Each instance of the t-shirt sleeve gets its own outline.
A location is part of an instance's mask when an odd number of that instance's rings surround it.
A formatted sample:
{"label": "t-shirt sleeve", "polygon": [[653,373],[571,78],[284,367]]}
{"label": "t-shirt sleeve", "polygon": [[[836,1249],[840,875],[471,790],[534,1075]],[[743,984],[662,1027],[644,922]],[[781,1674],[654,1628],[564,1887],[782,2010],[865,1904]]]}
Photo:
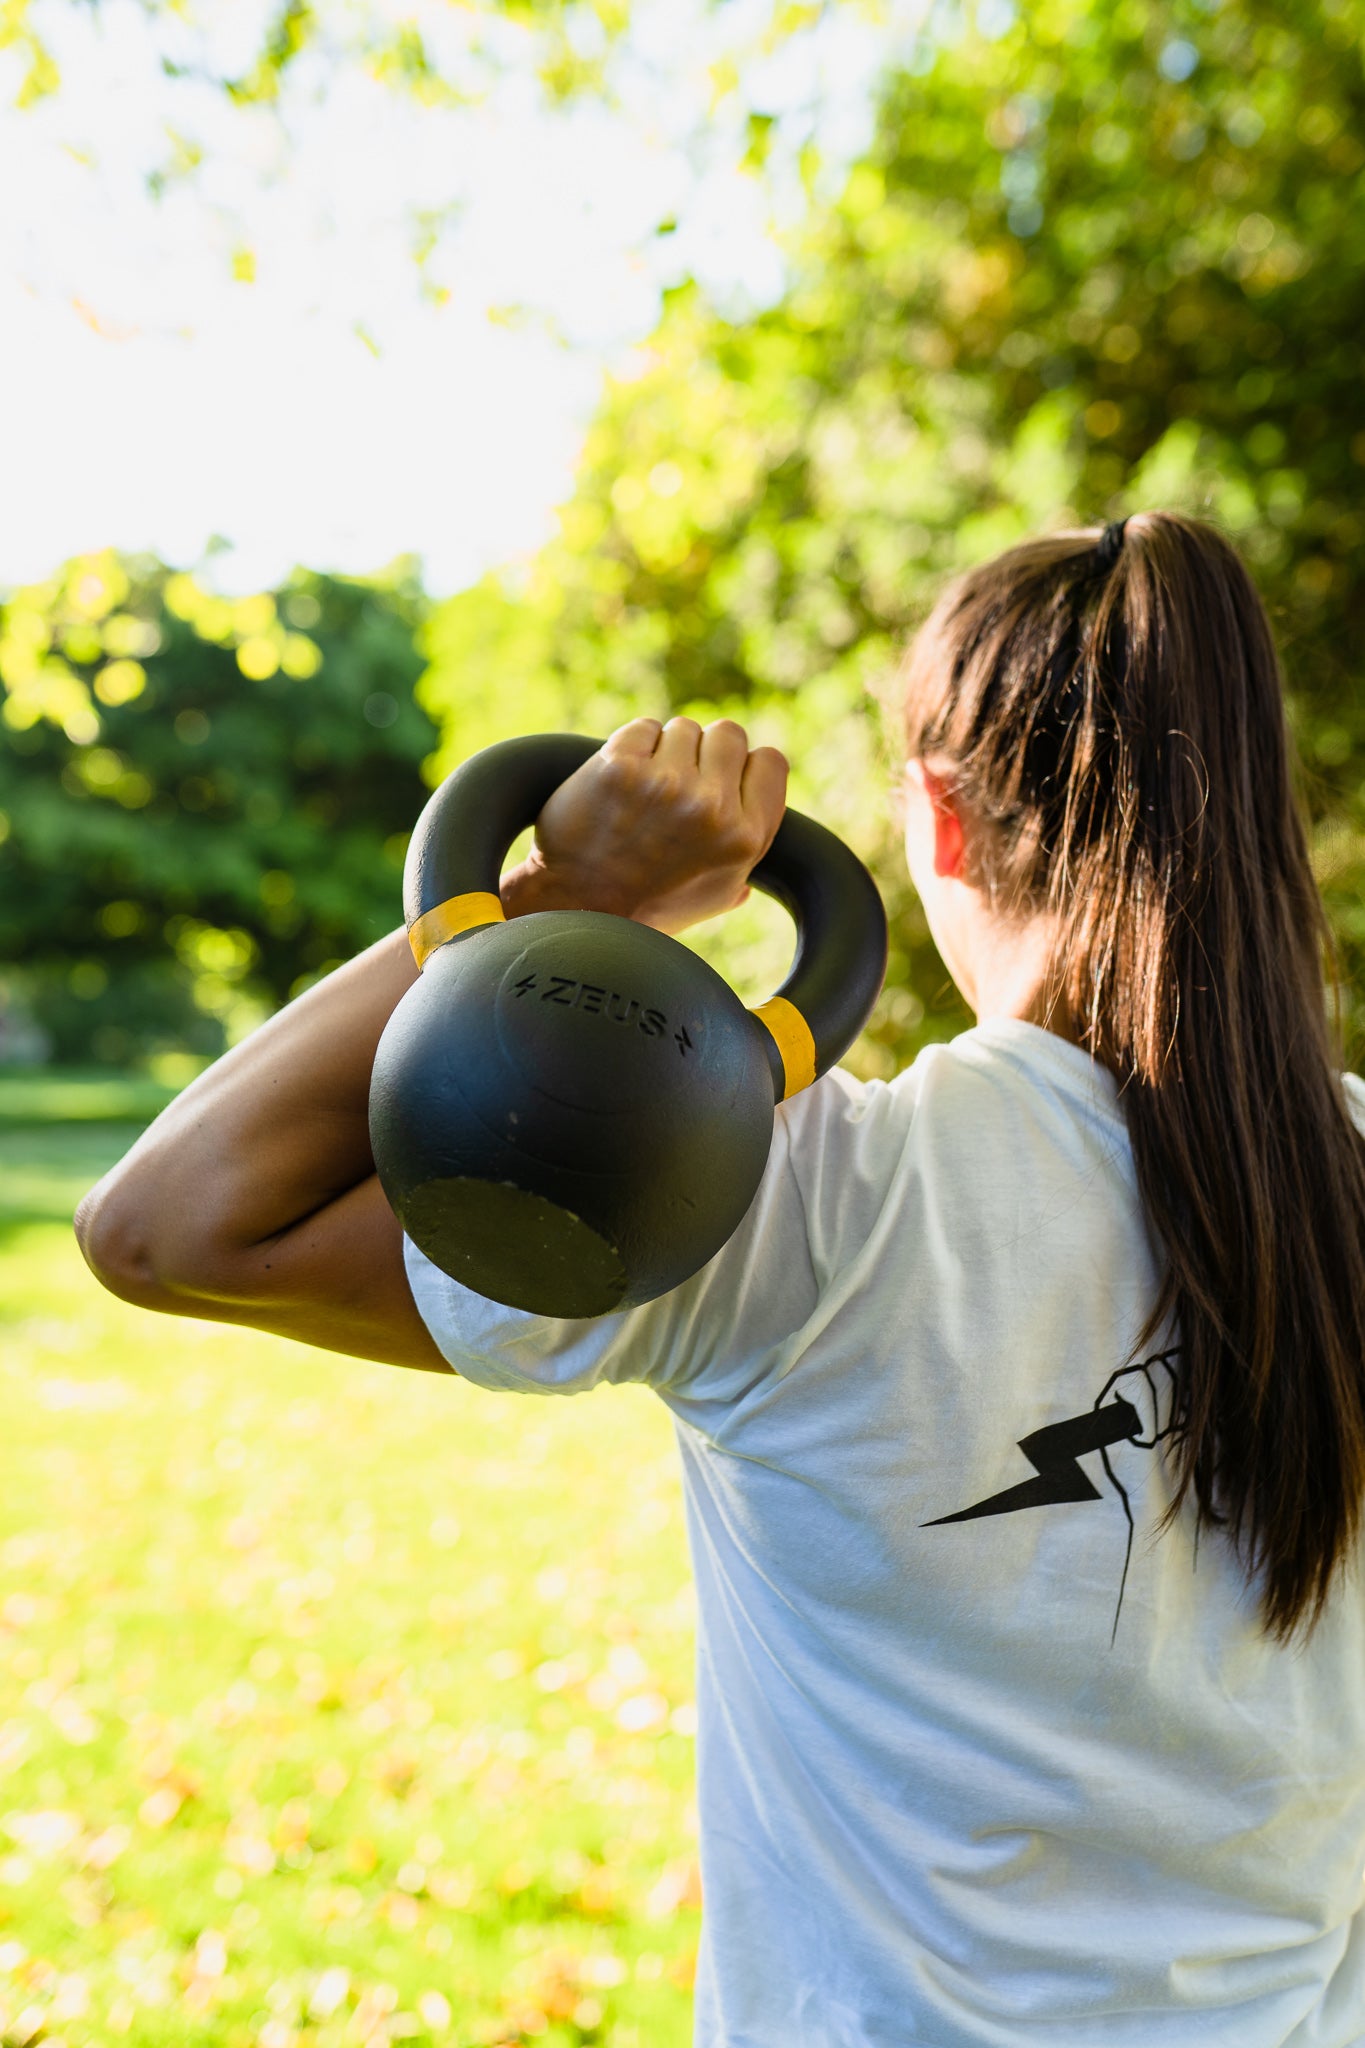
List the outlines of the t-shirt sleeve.
{"label": "t-shirt sleeve", "polygon": [[866,1139],[884,1137],[887,1087],[863,1083],[837,1069],[777,1111],[772,1148],[755,1200],[733,1236],[699,1272],[668,1294],[633,1309],[588,1320],[550,1318],[499,1305],[471,1291],[433,1264],[411,1240],[405,1240],[405,1261],[416,1306],[442,1354],[459,1375],[490,1390],[565,1395],[624,1380],[719,1399],[733,1398],[776,1367],[815,1312],[823,1289],[846,1247],[864,1226],[872,1188],[884,1176],[868,1170]]}

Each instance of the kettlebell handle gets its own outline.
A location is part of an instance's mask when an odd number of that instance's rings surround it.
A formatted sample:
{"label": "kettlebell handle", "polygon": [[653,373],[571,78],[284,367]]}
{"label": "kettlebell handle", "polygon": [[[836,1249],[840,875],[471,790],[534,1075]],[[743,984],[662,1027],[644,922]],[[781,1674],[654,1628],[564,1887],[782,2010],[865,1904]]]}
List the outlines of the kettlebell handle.
{"label": "kettlebell handle", "polygon": [[[803,814],[787,810],[769,851],[748,878],[753,886],[779,902],[796,923],[797,947],[791,971],[777,994],[751,1013],[762,1027],[777,1100],[797,1094],[837,1062],[860,1032],[884,978],[888,943],[885,911],[875,884],[864,865],[836,835]],[[435,949],[467,932],[504,920],[498,889],[503,860],[513,842],[566,780],[599,750],[603,742],[575,734],[549,734],[509,739],[487,747],[460,766],[433,792],[414,829],[405,865],[403,893],[408,935],[419,969]]]}

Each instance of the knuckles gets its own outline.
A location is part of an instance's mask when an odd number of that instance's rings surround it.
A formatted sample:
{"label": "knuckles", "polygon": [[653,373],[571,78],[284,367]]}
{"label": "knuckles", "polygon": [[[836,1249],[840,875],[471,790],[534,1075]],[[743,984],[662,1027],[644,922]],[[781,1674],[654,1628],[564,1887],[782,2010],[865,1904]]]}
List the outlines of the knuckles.
{"label": "knuckles", "polygon": [[[600,753],[589,766],[591,795],[585,777],[584,802],[590,806],[597,824],[628,835],[642,855],[652,845],[677,860],[680,839],[691,841],[690,858],[708,867],[734,867],[747,874],[769,845],[776,822],[744,810],[739,784],[745,763],[759,763],[765,776],[785,782],[787,763],[779,751],[767,746],[748,752],[746,728],[725,717],[705,728],[705,735],[722,738],[735,755],[737,769],[732,782],[703,772],[699,763],[679,764],[653,753],[623,750]],[[635,727],[702,735],[703,729],[695,719],[680,715],[661,728],[655,720],[638,719],[620,731]]]}

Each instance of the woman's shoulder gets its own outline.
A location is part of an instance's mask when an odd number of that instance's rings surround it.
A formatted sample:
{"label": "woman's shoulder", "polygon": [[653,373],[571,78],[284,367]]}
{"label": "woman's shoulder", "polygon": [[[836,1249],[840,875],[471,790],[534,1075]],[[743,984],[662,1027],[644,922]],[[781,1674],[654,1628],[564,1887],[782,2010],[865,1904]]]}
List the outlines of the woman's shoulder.
{"label": "woman's shoulder", "polygon": [[[793,1159],[817,1162],[820,1170],[843,1166],[891,1170],[908,1149],[945,1142],[961,1150],[974,1132],[1004,1142],[1035,1126],[1085,1124],[1110,1144],[1124,1134],[1124,1118],[1113,1076],[1080,1047],[1021,1019],[993,1019],[944,1040],[922,1046],[912,1061],[888,1078],[861,1078],[845,1068],[834,1068],[808,1090],[779,1108],[778,1120]],[[1365,1084],[1358,1084],[1365,1117]]]}
{"label": "woman's shoulder", "polygon": [[777,1106],[778,1127],[785,1130],[794,1146],[805,1146],[817,1135],[828,1138],[841,1129],[866,1139],[910,1115],[922,1072],[923,1053],[912,1063],[886,1078],[866,1078],[840,1065],[829,1070],[810,1087]]}
{"label": "woman's shoulder", "polygon": [[[1081,1047],[1053,1032],[1019,1018],[992,1018],[949,1037],[922,1045],[911,1060],[886,1078],[861,1078],[845,1067],[832,1068],[815,1086],[781,1107],[790,1116],[803,1104],[806,1111],[858,1120],[875,1114],[905,1113],[927,1088],[968,1087],[983,1083],[1008,1088],[1038,1084],[1113,1096],[1113,1077]],[[1359,1091],[1365,1103],[1365,1083],[1349,1077]]]}
{"label": "woman's shoulder", "polygon": [[917,1127],[918,1114],[927,1094],[956,1090],[955,1077],[969,1078],[955,1039],[922,1047],[910,1063],[886,1077],[863,1077],[844,1067],[833,1068],[810,1087],[777,1108],[778,1147],[803,1184],[815,1177],[846,1192],[852,1176],[868,1182],[882,1181],[896,1172]]}

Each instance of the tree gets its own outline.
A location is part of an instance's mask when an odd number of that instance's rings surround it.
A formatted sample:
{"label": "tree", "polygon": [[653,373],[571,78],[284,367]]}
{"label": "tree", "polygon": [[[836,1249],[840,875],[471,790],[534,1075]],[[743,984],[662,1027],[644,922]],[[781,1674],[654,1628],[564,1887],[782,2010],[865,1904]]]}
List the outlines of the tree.
{"label": "tree", "polygon": [[283,591],[233,600],[213,595],[188,576],[106,554],[72,562],[45,584],[20,590],[0,612],[0,682],[4,685],[0,820],[8,882],[0,903],[0,960],[18,963],[21,990],[63,1055],[116,1061],[163,1046],[213,1053],[291,995],[401,921],[401,867],[408,833],[428,792],[420,771],[437,735],[411,696],[420,661],[412,642],[422,600],[402,576],[385,586],[300,574]]}
{"label": "tree", "polygon": [[[1155,504],[1213,516],[1241,546],[1267,596],[1285,653],[1321,876],[1355,985],[1365,969],[1365,707],[1355,679],[1365,632],[1365,405],[1358,304],[1365,255],[1365,9],[1360,0],[1245,0],[1237,8],[1099,0],[982,1],[974,13],[941,6],[908,65],[887,77],[873,146],[789,246],[792,284],[780,303],[751,321],[730,324],[690,285],[673,294],[651,345],[607,394],[556,538],[522,580],[491,578],[433,615],[422,699],[460,746],[492,721],[600,725],[631,711],[732,710],[794,753],[797,792],[874,857],[898,919],[890,979],[863,1061],[875,1072],[964,1021],[904,885],[889,826],[868,688],[891,677],[899,647],[945,574],[1047,524],[1100,520]],[[463,681],[473,654],[482,678],[475,706]]]}
{"label": "tree", "polygon": [[[229,69],[209,71],[214,83],[238,105],[274,104],[302,58],[317,57],[333,69],[352,63],[415,97],[456,103],[475,100],[490,68],[507,64],[509,42],[534,69],[543,87],[552,97],[567,97],[600,84],[601,61],[627,24],[630,0],[474,0],[454,23],[435,23],[430,9],[424,35],[418,7],[403,19],[377,4],[342,9],[326,0],[280,0],[268,16],[247,60]],[[23,63],[16,104],[26,107],[61,90],[61,72],[45,10],[33,0],[5,0],[0,9],[0,49],[17,49]],[[213,25],[213,1],[143,0],[144,11],[165,40],[167,66],[199,71],[187,54]]]}

